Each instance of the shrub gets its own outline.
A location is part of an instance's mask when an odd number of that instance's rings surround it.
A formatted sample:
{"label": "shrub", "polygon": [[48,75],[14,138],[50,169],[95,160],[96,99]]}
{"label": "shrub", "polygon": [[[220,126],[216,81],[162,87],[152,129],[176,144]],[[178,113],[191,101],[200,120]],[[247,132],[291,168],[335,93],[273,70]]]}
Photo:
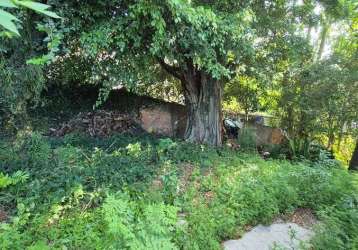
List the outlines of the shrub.
{"label": "shrub", "polygon": [[163,204],[142,204],[131,201],[127,194],[121,194],[116,196],[109,196],[102,207],[104,219],[107,225],[105,234],[106,236],[103,248],[108,249],[165,249],[178,249],[172,242],[173,233],[177,220],[176,218],[177,208],[171,206],[167,206]]}
{"label": "shrub", "polygon": [[333,207],[327,207],[320,212],[320,216],[322,223],[318,225],[316,229],[316,233],[312,241],[314,248],[318,250],[335,249],[358,249],[358,202],[357,197],[353,200],[350,198],[343,202]]}
{"label": "shrub", "polygon": [[4,174],[0,172],[0,189],[5,188],[8,186],[13,185],[15,185],[19,183],[24,183],[29,177],[29,176],[26,172],[20,171],[18,171],[16,172],[10,176],[6,174]]}
{"label": "shrub", "polygon": [[25,131],[21,131],[18,135],[17,139],[15,142],[15,147],[18,149],[19,153],[24,153],[24,156],[27,167],[32,168],[41,168],[48,167],[50,162],[52,152],[51,147],[48,141],[40,134],[36,132]]}

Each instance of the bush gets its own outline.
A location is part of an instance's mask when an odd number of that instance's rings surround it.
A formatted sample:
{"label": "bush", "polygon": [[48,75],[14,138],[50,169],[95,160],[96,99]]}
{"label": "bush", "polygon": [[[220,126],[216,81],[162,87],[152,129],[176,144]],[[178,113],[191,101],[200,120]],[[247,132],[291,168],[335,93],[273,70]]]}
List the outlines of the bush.
{"label": "bush", "polygon": [[16,172],[10,176],[6,174],[6,175],[0,172],[0,189],[5,188],[8,186],[13,185],[15,185],[19,183],[24,183],[29,177],[29,176],[26,172],[20,171],[18,171]]}
{"label": "bush", "polygon": [[[37,106],[42,103],[41,96],[41,92],[46,88],[45,79],[44,80],[42,69],[38,66],[29,65],[21,66],[20,58],[15,59],[17,66],[13,65],[9,65],[0,57],[0,77],[1,81],[0,88],[0,127],[9,131],[14,132],[28,124],[28,110]],[[25,52],[21,54],[27,53]]]}
{"label": "bush", "polygon": [[334,249],[358,249],[358,197],[355,197],[354,200],[350,198],[333,207],[327,207],[320,212],[320,216],[322,223],[317,226],[315,236],[312,240],[315,249],[319,250]]}
{"label": "bush", "polygon": [[342,163],[334,158],[333,154],[329,151],[323,146],[319,144],[315,143],[309,143],[308,141],[300,140],[290,140],[287,144],[279,145],[265,145],[263,150],[270,152],[270,158],[277,159],[290,159],[296,162],[305,162],[310,165],[314,167],[337,168],[343,168]]}
{"label": "bush", "polygon": [[31,168],[45,168],[49,166],[50,161],[52,152],[51,147],[48,141],[40,134],[36,132],[32,132],[27,130],[23,130],[18,133],[17,138],[14,144],[15,148],[17,149],[18,153],[23,154],[24,159],[25,161],[26,167]]}

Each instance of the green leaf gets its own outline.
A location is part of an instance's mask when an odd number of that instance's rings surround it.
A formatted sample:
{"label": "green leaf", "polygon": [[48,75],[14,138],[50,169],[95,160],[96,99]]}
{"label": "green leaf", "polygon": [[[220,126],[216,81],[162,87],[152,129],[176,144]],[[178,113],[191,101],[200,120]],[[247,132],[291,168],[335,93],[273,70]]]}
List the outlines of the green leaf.
{"label": "green leaf", "polygon": [[28,250],[50,250],[50,247],[46,244],[47,243],[43,241],[39,241],[37,242],[33,245],[28,248]]}
{"label": "green leaf", "polygon": [[16,17],[11,14],[10,13],[0,9],[0,25],[4,27],[6,29],[18,35],[20,35],[15,24],[14,25],[13,21],[19,21]]}
{"label": "green leaf", "polygon": [[57,19],[62,18],[55,13],[50,11],[42,11],[41,13],[50,17],[55,18],[59,18]]}
{"label": "green leaf", "polygon": [[1,0],[0,3],[0,7],[11,8],[17,8],[17,6],[10,0]]}
{"label": "green leaf", "polygon": [[51,6],[44,4],[40,3],[31,1],[17,1],[17,4],[31,9],[35,11],[37,11],[41,12],[46,10]]}
{"label": "green leaf", "polygon": [[12,21],[19,21],[19,19],[18,19],[13,15],[6,11],[0,9],[0,13],[1,17],[3,17],[5,19]]}
{"label": "green leaf", "polygon": [[40,3],[31,1],[18,1],[17,4],[22,6],[25,7],[26,7],[35,11],[51,17],[56,18],[61,18],[56,13],[46,10],[51,7],[50,6],[45,4]]}
{"label": "green leaf", "polygon": [[44,56],[33,58],[30,59],[26,61],[26,64],[28,65],[32,64],[30,65],[44,65],[52,59],[52,56],[50,55],[44,55]]}

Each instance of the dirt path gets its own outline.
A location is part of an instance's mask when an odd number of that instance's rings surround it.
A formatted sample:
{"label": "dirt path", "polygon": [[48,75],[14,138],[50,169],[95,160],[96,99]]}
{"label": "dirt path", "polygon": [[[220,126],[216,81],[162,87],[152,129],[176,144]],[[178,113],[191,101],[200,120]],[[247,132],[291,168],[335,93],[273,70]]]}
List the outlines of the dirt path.
{"label": "dirt path", "polygon": [[248,232],[244,234],[242,238],[235,240],[230,240],[223,242],[223,248],[226,250],[255,250],[286,249],[294,250],[299,249],[303,246],[307,246],[309,241],[313,235],[312,226],[318,222],[310,209],[297,209],[294,213],[283,218],[279,218],[272,224],[268,226],[259,225],[253,228]]}
{"label": "dirt path", "polygon": [[250,231],[244,235],[241,239],[237,240],[230,240],[223,243],[224,249],[227,250],[258,250],[281,249],[299,249],[300,245],[307,244],[307,241],[312,237],[313,233],[310,229],[307,229],[294,223],[280,223],[278,224],[273,224],[269,226],[265,226],[259,225],[255,227]]}

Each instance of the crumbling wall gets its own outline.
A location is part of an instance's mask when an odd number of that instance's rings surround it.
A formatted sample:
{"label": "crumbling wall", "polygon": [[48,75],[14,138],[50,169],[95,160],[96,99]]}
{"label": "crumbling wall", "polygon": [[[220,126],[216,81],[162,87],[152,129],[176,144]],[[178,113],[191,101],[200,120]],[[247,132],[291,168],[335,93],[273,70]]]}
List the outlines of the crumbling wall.
{"label": "crumbling wall", "polygon": [[150,133],[154,133],[159,135],[182,138],[184,137],[187,119],[185,107],[181,105],[173,103],[166,103],[162,103],[148,106],[141,107],[139,112],[139,116],[140,124],[144,130]]}
{"label": "crumbling wall", "polygon": [[[114,133],[139,133],[143,131],[163,136],[172,137],[183,138],[186,126],[187,118],[185,106],[175,103],[171,103],[145,96],[136,95],[125,90],[125,89],[111,91],[106,101],[95,111],[81,112],[74,117],[60,125],[60,127],[50,129],[50,134],[58,136],[62,136],[73,131],[87,132],[92,136],[108,136]],[[89,96],[81,96],[86,102],[94,104],[97,99],[94,92]]]}
{"label": "crumbling wall", "polygon": [[[131,93],[123,89],[117,89],[111,91],[106,101],[100,106],[98,110],[84,113],[80,113],[75,117],[61,125],[61,127],[51,129],[50,133],[61,136],[75,130],[87,131],[90,135],[97,136],[108,136],[113,133],[134,133],[139,132],[141,128],[146,132],[169,137],[184,138],[187,121],[187,114],[185,106],[180,104],[167,102],[146,96],[142,96]],[[256,136],[256,142],[257,146],[268,144],[281,144],[285,139],[285,135],[281,129],[258,124],[251,121],[247,126],[254,129]],[[85,100],[89,103],[96,103],[98,92],[92,91],[90,95],[83,96],[78,99]]]}
{"label": "crumbling wall", "polygon": [[167,102],[146,96],[142,96],[131,93],[123,89],[119,90],[112,90],[106,102],[103,105],[104,108],[123,112],[129,114],[137,120],[139,124],[146,132],[164,136],[182,138],[184,137],[187,119],[186,110],[185,106],[180,104]]}
{"label": "crumbling wall", "polygon": [[278,128],[271,127],[259,124],[250,124],[249,127],[251,128],[255,131],[256,141],[256,145],[258,146],[272,144],[282,144],[285,140],[286,138],[284,133],[282,129]]}

